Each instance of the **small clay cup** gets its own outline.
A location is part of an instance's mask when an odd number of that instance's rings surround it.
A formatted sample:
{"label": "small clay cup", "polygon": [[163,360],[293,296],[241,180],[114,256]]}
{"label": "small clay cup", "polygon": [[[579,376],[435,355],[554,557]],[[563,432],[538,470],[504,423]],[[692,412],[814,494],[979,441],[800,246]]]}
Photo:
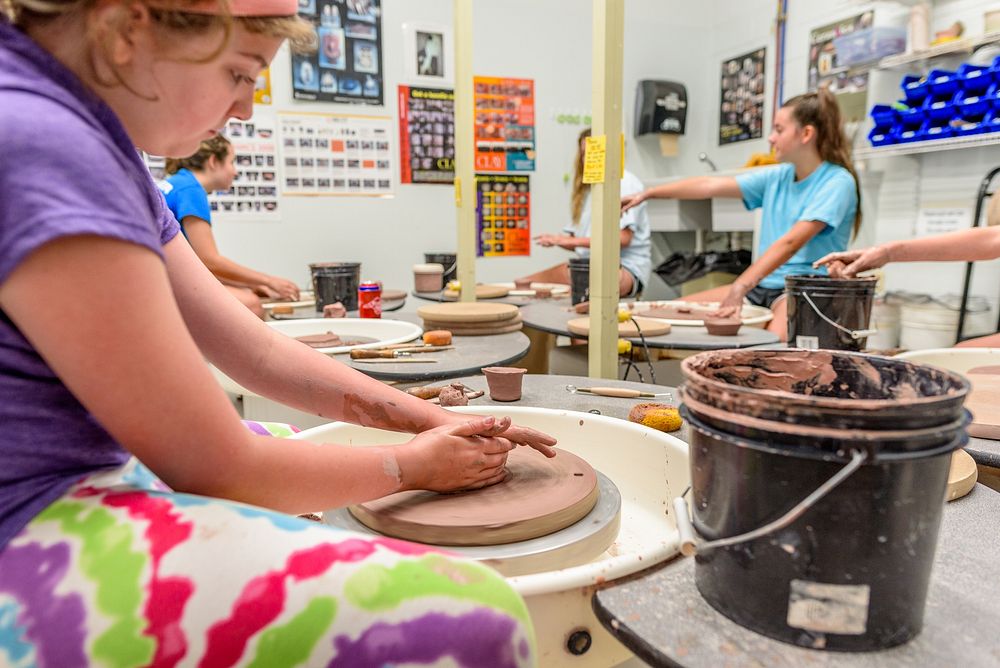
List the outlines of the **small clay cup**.
{"label": "small clay cup", "polygon": [[532,281],[529,279],[519,278],[514,280],[515,289],[520,290],[527,290],[531,289]]}
{"label": "small clay cup", "polygon": [[734,318],[716,318],[706,317],[702,320],[710,335],[721,336],[736,336],[741,328],[742,323],[740,319]]}
{"label": "small clay cup", "polygon": [[428,263],[426,264],[417,264],[413,266],[414,276],[415,291],[420,292],[438,292],[442,290],[443,286],[443,278],[445,271],[443,265],[435,263]]}
{"label": "small clay cup", "polygon": [[535,295],[534,295],[536,299],[550,299],[552,296],[552,290],[549,288],[536,288],[535,291]]}
{"label": "small clay cup", "polygon": [[481,370],[486,378],[489,388],[490,398],[495,401],[519,401],[522,396],[522,381],[527,369],[511,367],[486,367]]}

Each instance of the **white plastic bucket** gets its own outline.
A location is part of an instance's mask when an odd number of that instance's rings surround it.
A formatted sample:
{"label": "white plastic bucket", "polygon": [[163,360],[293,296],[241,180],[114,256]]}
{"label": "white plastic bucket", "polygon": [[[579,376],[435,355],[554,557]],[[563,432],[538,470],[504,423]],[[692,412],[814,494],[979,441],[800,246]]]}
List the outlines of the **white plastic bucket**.
{"label": "white plastic bucket", "polygon": [[888,302],[883,296],[875,300],[871,316],[872,328],[876,330],[876,334],[869,336],[867,342],[866,347],[873,350],[885,350],[895,348],[900,345],[900,307],[898,303]]}

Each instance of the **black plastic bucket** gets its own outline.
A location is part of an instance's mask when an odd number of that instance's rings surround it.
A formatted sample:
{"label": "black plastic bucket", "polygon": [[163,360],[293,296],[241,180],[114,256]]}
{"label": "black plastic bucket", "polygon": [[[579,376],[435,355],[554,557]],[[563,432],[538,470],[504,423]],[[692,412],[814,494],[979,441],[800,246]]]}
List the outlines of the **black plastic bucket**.
{"label": "black plastic bucket", "polygon": [[444,267],[443,284],[446,285],[450,281],[456,279],[457,275],[457,253],[424,253],[425,263],[435,263],[440,264]]}
{"label": "black plastic bucket", "polygon": [[[742,351],[718,351],[689,358],[683,362],[682,415],[690,424],[693,528],[704,540],[696,555],[695,579],[699,592],[715,609],[742,626],[781,641],[812,648],[845,651],[873,651],[905,643],[920,632],[952,452],[967,442],[965,428],[970,418],[959,403],[970,387],[960,375],[889,358],[878,358],[887,377],[904,378],[900,392],[889,382],[878,383],[882,397],[871,396],[875,390],[853,387],[848,375],[818,368],[811,384],[806,371],[803,381],[787,390],[775,390],[773,352],[799,358],[804,367],[815,354],[840,357],[840,369],[852,361],[864,369],[866,355],[816,351],[760,351],[757,365]],[[768,403],[780,402],[780,394],[795,402],[811,401],[817,414],[829,406],[843,427],[761,417],[746,400],[731,402],[713,386],[725,374],[701,375],[707,367],[721,371],[726,356],[738,352],[730,378],[739,379],[739,392],[760,391]],[[941,423],[907,430],[891,423],[869,406],[850,413],[843,402],[906,402],[903,393],[929,404],[942,403]],[[827,396],[806,394],[818,387],[827,388]],[[919,378],[921,368],[930,376],[926,383]],[[870,395],[866,400],[850,399],[860,393]]]}
{"label": "black plastic bucket", "polygon": [[568,259],[568,264],[571,287],[571,301],[573,305],[589,300],[589,272],[590,258],[576,257]]}
{"label": "black plastic bucket", "polygon": [[329,262],[309,264],[315,298],[316,311],[322,311],[325,305],[341,302],[348,311],[357,310],[358,300],[358,288],[360,280],[360,263],[352,262]]}
{"label": "black plastic bucket", "polygon": [[834,278],[824,275],[793,275],[785,277],[785,284],[788,301],[788,342],[795,347],[808,349],[863,350],[870,331],[869,324],[877,279],[873,277],[859,278]]}

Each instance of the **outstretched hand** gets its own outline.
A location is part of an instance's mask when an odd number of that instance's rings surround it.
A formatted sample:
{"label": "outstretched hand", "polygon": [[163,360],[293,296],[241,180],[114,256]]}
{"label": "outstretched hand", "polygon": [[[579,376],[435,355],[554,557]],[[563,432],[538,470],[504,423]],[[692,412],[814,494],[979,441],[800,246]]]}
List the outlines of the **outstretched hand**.
{"label": "outstretched hand", "polygon": [[826,266],[831,277],[838,278],[852,278],[861,272],[882,267],[891,260],[888,250],[883,246],[875,246],[867,249],[831,253],[813,263],[814,268]]}
{"label": "outstretched hand", "polygon": [[558,246],[567,250],[573,250],[576,245],[576,237],[565,235],[543,234],[534,237],[534,241],[539,245],[543,247],[547,247]]}
{"label": "outstretched hand", "polygon": [[506,474],[505,467],[508,452],[516,446],[510,440],[493,434],[499,426],[493,417],[476,416],[471,419],[445,425],[420,433],[405,446],[401,446],[397,461],[400,467],[402,490],[422,489],[441,492],[480,488],[502,481]]}
{"label": "outstretched hand", "polygon": [[623,214],[629,210],[643,203],[647,198],[645,191],[635,194],[622,196],[621,201],[621,213]]}

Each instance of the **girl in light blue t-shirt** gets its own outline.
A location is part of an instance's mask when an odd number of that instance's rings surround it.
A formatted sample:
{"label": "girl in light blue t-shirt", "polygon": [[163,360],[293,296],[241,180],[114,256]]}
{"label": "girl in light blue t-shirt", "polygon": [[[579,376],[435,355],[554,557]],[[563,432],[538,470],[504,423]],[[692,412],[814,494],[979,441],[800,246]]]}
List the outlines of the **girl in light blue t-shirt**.
{"label": "girl in light blue t-shirt", "polygon": [[745,299],[753,304],[771,308],[775,316],[767,328],[786,340],[787,314],[784,298],[784,280],[787,275],[814,273],[813,263],[829,253],[845,250],[852,235],[857,233],[861,218],[858,180],[851,163],[849,142],[843,132],[840,112],[835,97],[824,88],[817,92],[793,97],[777,110],[769,140],[780,164],[746,171],[734,177],[710,176],[691,178],[661,185],[622,199],[622,210],[626,211],[650,198],[705,199],[720,197],[742,198],[747,209],[761,208],[763,215],[755,262],[730,285],[690,295],[683,299],[693,301],[721,301],[718,314],[723,317],[735,315]]}

